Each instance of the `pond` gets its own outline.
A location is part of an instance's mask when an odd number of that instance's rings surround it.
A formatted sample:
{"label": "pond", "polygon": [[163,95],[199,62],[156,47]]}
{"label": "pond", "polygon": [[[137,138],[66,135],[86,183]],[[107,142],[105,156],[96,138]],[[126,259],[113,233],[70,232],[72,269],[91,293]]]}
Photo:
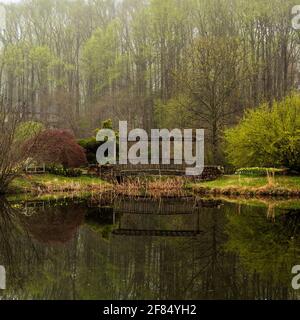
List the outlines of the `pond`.
{"label": "pond", "polygon": [[269,202],[259,201],[228,201],[216,199],[184,198],[173,199],[115,198],[105,197],[99,200],[90,198],[84,199],[38,200],[17,202],[0,199],[0,265],[6,269],[6,290],[0,290],[0,299],[179,299],[300,299],[300,293],[292,288],[292,267],[300,263],[300,204],[296,201]]}

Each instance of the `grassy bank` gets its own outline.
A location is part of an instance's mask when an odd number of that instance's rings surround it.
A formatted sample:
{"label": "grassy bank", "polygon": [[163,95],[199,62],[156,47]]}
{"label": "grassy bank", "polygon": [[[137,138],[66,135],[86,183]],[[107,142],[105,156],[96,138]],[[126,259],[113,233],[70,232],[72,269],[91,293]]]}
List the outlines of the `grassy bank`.
{"label": "grassy bank", "polygon": [[34,193],[49,193],[72,192],[80,192],[101,191],[109,187],[109,184],[98,178],[94,177],[85,176],[77,177],[65,177],[56,175],[48,174],[42,174],[38,175],[23,175],[13,180],[9,186],[8,193],[11,194]]}
{"label": "grassy bank", "polygon": [[[151,180],[146,179],[146,182],[136,181],[130,182],[125,185],[118,185],[113,188],[117,193],[126,194],[156,193],[160,195],[164,193],[180,196],[182,192],[191,191],[203,195],[207,194],[233,196],[277,196],[300,196],[300,177],[296,176],[279,176],[274,178],[231,175],[232,176],[225,176],[213,181],[185,184],[185,180],[180,178],[163,180]],[[23,175],[13,180],[9,187],[8,194],[40,194],[69,193],[76,192],[80,193],[97,191],[95,192],[103,191],[110,189],[112,185],[96,177],[83,176],[74,178],[61,176],[50,174],[42,174],[38,175]]]}
{"label": "grassy bank", "polygon": [[274,178],[241,176],[235,175],[231,175],[229,176],[224,176],[214,181],[196,183],[188,185],[189,188],[198,193],[203,194],[229,195],[258,196],[300,196],[300,176],[278,176]]}

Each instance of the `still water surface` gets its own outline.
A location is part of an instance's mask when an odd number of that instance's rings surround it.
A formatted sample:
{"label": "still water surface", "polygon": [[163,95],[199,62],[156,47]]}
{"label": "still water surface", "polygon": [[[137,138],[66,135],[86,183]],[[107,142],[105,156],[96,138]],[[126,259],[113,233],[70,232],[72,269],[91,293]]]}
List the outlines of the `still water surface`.
{"label": "still water surface", "polygon": [[6,268],[7,290],[0,290],[0,298],[5,299],[294,299],[300,297],[299,293],[291,288],[291,268],[300,263],[300,205],[296,202],[278,204],[262,203],[248,204],[232,203],[216,200],[188,199],[115,199],[111,201],[73,200],[18,202],[8,202],[4,199],[0,200],[0,264]]}

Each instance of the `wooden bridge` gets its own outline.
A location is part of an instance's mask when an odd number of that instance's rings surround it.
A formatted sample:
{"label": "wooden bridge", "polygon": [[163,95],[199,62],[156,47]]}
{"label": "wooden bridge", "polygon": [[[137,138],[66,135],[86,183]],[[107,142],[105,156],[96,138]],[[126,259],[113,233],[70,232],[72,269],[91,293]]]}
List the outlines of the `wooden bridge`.
{"label": "wooden bridge", "polygon": [[[151,164],[147,165],[140,165],[142,164],[134,165],[130,164],[126,165],[121,165],[107,165],[99,166],[95,165],[89,167],[89,173],[93,173],[97,175],[101,178],[105,180],[116,180],[121,183],[126,177],[165,176],[186,176],[186,169],[189,167],[185,164],[181,165],[171,164],[161,164],[155,165]],[[200,180],[212,180],[216,179],[221,176],[224,172],[224,168],[220,166],[205,166],[203,171],[200,176],[192,176],[188,178]]]}

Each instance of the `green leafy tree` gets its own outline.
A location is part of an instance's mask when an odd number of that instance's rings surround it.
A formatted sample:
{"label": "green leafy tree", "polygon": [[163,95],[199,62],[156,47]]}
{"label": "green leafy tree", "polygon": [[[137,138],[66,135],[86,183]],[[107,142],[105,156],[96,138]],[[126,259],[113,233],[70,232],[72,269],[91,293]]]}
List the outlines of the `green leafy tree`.
{"label": "green leafy tree", "polygon": [[283,167],[281,166],[296,170],[300,170],[300,96],[297,94],[293,94],[280,102],[276,102],[270,107],[266,104],[262,104],[258,109],[246,111],[244,118],[236,127],[226,130],[225,134],[226,144],[226,151],[229,162],[238,167],[250,166]]}
{"label": "green leafy tree", "polygon": [[192,103],[191,99],[187,96],[183,95],[178,95],[178,97],[170,100],[164,104],[162,100],[158,100],[155,105],[154,116],[155,114],[155,121],[158,126],[163,128],[166,127],[172,129],[178,127],[182,128],[186,128],[190,126],[192,122],[191,116],[188,110],[188,106]]}

